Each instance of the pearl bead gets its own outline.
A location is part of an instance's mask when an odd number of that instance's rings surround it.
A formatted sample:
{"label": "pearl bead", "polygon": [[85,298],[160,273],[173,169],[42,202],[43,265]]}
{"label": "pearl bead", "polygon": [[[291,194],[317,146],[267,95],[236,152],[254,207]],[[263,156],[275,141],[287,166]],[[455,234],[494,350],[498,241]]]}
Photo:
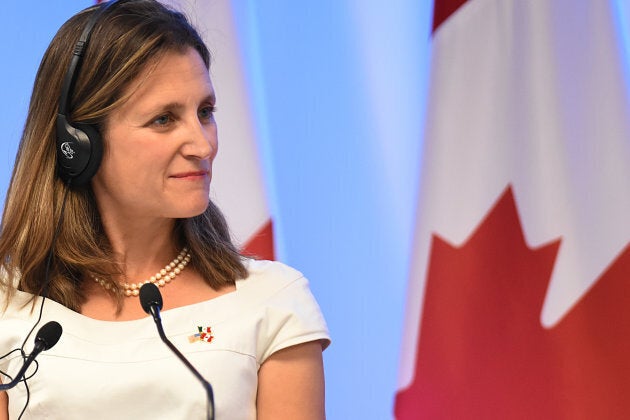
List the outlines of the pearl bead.
{"label": "pearl bead", "polygon": [[95,277],[93,277],[94,281],[98,283],[107,290],[115,291],[126,296],[139,296],[139,290],[143,284],[152,283],[162,287],[169,283],[178,275],[182,272],[185,267],[191,260],[191,256],[188,252],[188,248],[184,247],[180,253],[173,260],[157,273],[147,280],[135,283],[128,283],[124,282],[120,284],[118,289],[114,283]]}

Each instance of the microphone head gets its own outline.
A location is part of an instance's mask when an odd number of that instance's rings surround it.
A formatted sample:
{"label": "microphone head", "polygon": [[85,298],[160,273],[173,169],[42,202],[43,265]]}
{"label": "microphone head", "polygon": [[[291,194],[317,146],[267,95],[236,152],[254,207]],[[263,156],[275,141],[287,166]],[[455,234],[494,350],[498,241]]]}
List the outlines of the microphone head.
{"label": "microphone head", "polygon": [[155,284],[149,282],[142,285],[139,292],[139,297],[141,305],[144,311],[148,314],[152,315],[150,308],[155,305],[161,311],[163,304],[162,296],[158,288]]}
{"label": "microphone head", "polygon": [[54,321],[50,321],[41,327],[38,331],[35,338],[35,344],[39,343],[43,346],[43,350],[47,350],[53,347],[58,341],[62,333],[62,327],[58,322]]}

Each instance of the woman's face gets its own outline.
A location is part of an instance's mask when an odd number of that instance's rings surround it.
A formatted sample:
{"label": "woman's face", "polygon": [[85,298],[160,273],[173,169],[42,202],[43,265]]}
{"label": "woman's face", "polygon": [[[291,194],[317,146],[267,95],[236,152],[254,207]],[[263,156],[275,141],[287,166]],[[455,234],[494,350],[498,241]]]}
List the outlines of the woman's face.
{"label": "woman's face", "polygon": [[212,162],[217,152],[217,129],[213,114],[215,102],[215,95],[208,71],[198,53],[191,48],[184,53],[170,52],[157,61],[155,66],[149,65],[128,88],[129,100],[111,113],[106,122],[103,132],[105,151],[101,165],[92,182],[92,186],[101,215],[105,218],[118,217],[120,221],[133,223],[141,218],[186,218],[201,214],[208,205]]}

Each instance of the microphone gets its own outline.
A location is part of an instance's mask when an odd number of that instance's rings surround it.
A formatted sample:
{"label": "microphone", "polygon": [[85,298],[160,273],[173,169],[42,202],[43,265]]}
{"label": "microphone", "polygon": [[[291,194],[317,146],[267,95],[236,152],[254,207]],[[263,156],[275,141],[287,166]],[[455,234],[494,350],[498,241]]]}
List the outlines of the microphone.
{"label": "microphone", "polygon": [[162,296],[158,288],[155,284],[149,282],[142,285],[139,292],[139,297],[142,308],[148,314],[152,315],[154,321],[157,327],[158,332],[161,339],[167,346],[184,364],[202,384],[206,391],[208,400],[207,409],[207,420],[214,420],[214,400],[212,387],[210,383],[204,379],[202,375],[198,372],[186,358],[170,341],[165,335],[161,320],[160,314],[163,304]]}
{"label": "microphone", "polygon": [[27,369],[36,357],[40,353],[53,347],[58,341],[62,333],[62,327],[57,321],[50,321],[41,327],[36,334],[33,351],[29,355],[22,366],[22,367],[14,379],[6,384],[0,384],[0,391],[7,390],[17,385],[23,378]]}
{"label": "microphone", "polygon": [[[148,314],[152,315],[154,321],[158,327],[158,331],[162,337],[163,330],[161,324],[160,311],[163,306],[163,300],[160,292],[157,286],[152,283],[146,283],[140,288],[139,297],[142,308]],[[167,338],[164,336],[163,340]]]}

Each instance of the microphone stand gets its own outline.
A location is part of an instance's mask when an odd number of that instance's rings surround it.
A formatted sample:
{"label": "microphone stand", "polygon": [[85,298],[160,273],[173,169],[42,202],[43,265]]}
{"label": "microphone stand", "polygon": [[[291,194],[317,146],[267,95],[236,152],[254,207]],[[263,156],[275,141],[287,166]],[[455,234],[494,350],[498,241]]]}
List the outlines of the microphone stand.
{"label": "microphone stand", "polygon": [[168,339],[165,334],[162,324],[159,309],[156,304],[151,304],[149,310],[156,324],[160,338],[167,346],[186,366],[201,383],[206,391],[208,400],[207,405],[207,420],[214,420],[214,399],[212,387],[208,381],[202,376],[186,358]]}

